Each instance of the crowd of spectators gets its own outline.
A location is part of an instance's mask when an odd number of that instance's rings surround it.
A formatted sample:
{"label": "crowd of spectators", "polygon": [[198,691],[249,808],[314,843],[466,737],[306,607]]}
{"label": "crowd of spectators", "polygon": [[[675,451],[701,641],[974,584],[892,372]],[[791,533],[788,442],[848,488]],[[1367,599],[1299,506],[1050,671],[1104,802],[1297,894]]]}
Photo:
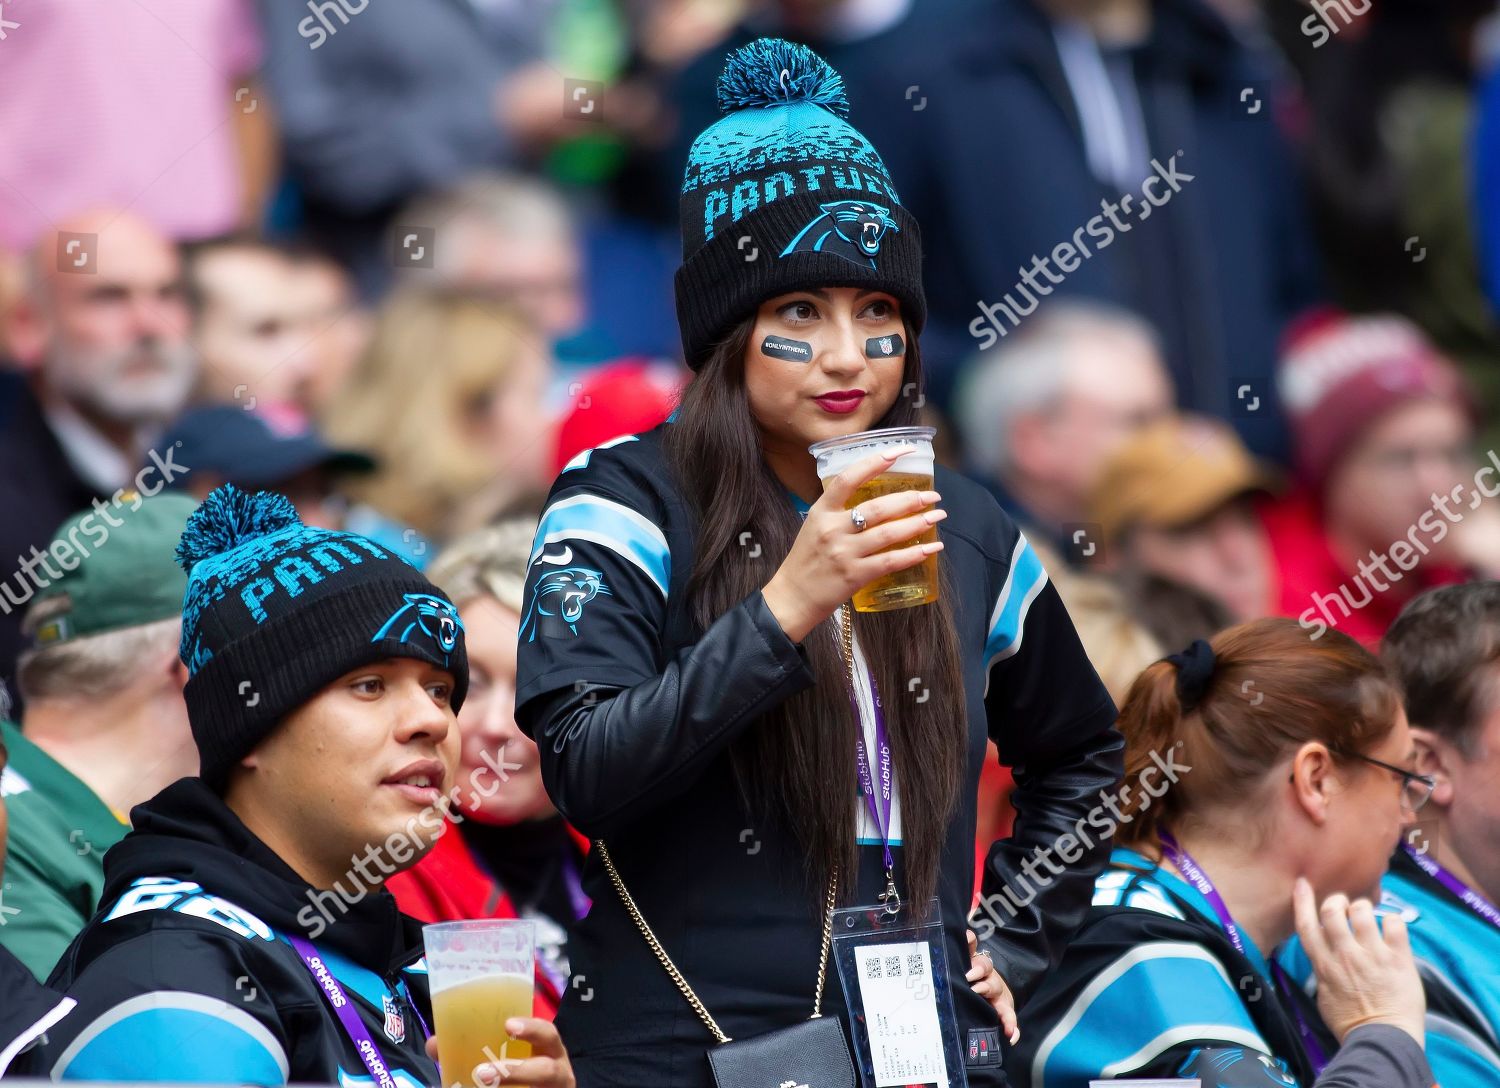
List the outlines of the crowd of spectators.
{"label": "crowd of spectators", "polygon": [[[1226,628],[1275,616],[1312,645],[1338,632],[1386,659],[1433,793],[1443,857],[1493,902],[1500,894],[1495,788],[1500,558],[1500,14],[1482,0],[1432,7],[1410,0],[814,0],[20,0],[0,15],[0,467],[0,693],[11,845],[0,808],[0,945],[43,982],[101,902],[104,852],[127,832],[129,810],[195,768],[178,657],[184,577],[171,553],[193,506],[222,485],[284,493],[307,526],[358,532],[421,568],[463,611],[472,681],[460,721],[467,773],[503,755],[514,766],[503,796],[464,811],[422,864],[391,883],[404,909],[421,919],[532,916],[543,926],[536,1013],[550,1018],[568,985],[567,927],[584,910],[575,876],[589,847],[548,802],[535,752],[512,717],[522,583],[547,487],[582,452],[665,421],[686,376],[672,303],[682,162],[709,112],[725,53],[765,33],[810,43],[844,75],[853,113],[921,227],[929,321],[922,338],[922,416],[939,428],[938,459],[984,484],[1040,553],[1109,692],[1143,724],[1151,663],[1197,639],[1248,655]],[[1433,936],[1423,955],[1477,1017],[1438,1004],[1429,1014],[1488,1032],[1475,1045],[1428,1044],[1460,1088],[1500,1075],[1500,946],[1493,926],[1470,935],[1484,968]],[[1009,825],[1006,776],[986,775],[980,849]],[[1408,867],[1385,878],[1399,899],[1441,914]]]}

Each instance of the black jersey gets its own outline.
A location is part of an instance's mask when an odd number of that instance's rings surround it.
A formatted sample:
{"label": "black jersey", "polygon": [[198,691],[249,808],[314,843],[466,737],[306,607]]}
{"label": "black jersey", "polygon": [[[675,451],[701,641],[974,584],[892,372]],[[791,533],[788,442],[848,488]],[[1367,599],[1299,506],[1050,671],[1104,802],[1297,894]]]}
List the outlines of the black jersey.
{"label": "black jersey", "polygon": [[356,1088],[375,1083],[358,1050],[288,938],[309,936],[319,958],[343,989],[378,1050],[395,1088],[425,1088],[438,1082],[436,1065],[425,1054],[424,1025],[432,1020],[419,922],[400,914],[390,893],[376,889],[322,927],[314,905],[333,897],[310,888],[196,777],[181,780],[131,812],[135,830],[106,854],[102,908],[71,943],[48,982],[78,1003],[27,1059],[26,1071],[60,1080],[249,1084],[321,1083]]}
{"label": "black jersey", "polygon": [[[605,839],[647,922],[725,1032],[737,1039],[791,1024],[810,1013],[820,934],[793,836],[754,825],[732,782],[727,747],[763,714],[816,681],[803,649],[786,636],[757,591],[701,631],[687,614],[685,586],[693,565],[695,524],[665,462],[660,439],[669,422],[648,433],[614,440],[573,459],[554,483],[534,543],[520,632],[516,720],[538,742],[548,791],[566,817],[585,834]],[[1027,856],[1077,824],[1122,771],[1115,711],[1033,549],[985,489],[940,467],[935,482],[949,516],[940,527],[960,644],[968,728],[966,779],[944,845],[939,891],[961,1047],[974,1057],[970,1085],[1003,1085],[994,1041],[997,1015],[963,978],[969,962],[964,929],[973,898],[977,784],[989,739],[1015,772],[1017,817],[1013,836],[991,848],[983,882],[987,893],[1011,884]],[[707,1031],[656,960],[593,858],[583,879],[594,906],[569,943],[574,977],[558,1020],[583,1085],[708,1086]],[[1096,844],[985,942],[1003,976],[1022,998],[1033,988],[1085,911],[1104,848]],[[885,886],[880,848],[850,782],[850,823],[864,845],[857,902],[871,902]],[[843,994],[831,977],[824,1010],[844,1014]],[[893,819],[893,848],[900,872],[899,820]],[[971,1033],[983,1033],[988,1045],[970,1047]]]}

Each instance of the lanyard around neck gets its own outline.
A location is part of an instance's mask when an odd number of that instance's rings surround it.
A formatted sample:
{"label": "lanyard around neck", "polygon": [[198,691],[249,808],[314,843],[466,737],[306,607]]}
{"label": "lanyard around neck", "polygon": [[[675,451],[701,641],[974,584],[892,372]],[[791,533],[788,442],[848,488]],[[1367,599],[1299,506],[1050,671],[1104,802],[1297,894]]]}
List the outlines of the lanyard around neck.
{"label": "lanyard around neck", "polygon": [[[1233,918],[1222,896],[1206,873],[1167,830],[1158,832],[1165,858],[1173,864],[1192,887],[1199,892],[1208,903],[1235,949],[1249,959],[1249,952],[1241,930]],[[1316,1075],[1321,1074],[1329,1059],[1290,991],[1293,984],[1273,958],[1266,958],[1274,980],[1282,992],[1296,1022],[1306,1056]]]}

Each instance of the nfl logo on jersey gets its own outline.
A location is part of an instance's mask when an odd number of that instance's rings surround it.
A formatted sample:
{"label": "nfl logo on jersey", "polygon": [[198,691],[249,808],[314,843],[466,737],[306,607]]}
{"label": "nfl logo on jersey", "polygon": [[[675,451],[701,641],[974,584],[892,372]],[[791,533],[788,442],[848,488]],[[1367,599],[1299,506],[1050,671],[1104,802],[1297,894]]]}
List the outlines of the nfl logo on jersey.
{"label": "nfl logo on jersey", "polygon": [[383,1028],[385,1034],[393,1043],[400,1044],[405,1040],[405,1034],[404,1015],[398,1002],[389,995],[383,995],[382,999],[385,1016]]}

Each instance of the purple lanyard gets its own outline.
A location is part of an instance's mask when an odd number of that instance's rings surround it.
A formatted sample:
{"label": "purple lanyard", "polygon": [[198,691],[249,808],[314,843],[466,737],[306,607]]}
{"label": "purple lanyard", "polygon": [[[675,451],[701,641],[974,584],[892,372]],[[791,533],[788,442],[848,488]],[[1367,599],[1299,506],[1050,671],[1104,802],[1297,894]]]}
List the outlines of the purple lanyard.
{"label": "purple lanyard", "polygon": [[857,728],[856,755],[860,789],[875,825],[881,835],[884,849],[883,859],[887,878],[887,890],[878,897],[893,914],[899,909],[901,901],[894,883],[894,862],[890,841],[890,829],[893,804],[893,772],[892,753],[878,688],[873,675],[868,675],[874,713],[875,737],[879,758],[880,791],[878,803],[876,789],[864,735],[863,718],[855,690],[849,690]]}
{"label": "purple lanyard", "polygon": [[[1248,958],[1248,950],[1240,930],[1215,886],[1198,864],[1179,844],[1170,832],[1162,830],[1157,833],[1162,845],[1164,857],[1174,865],[1183,876],[1207,901],[1236,950]],[[1273,977],[1284,995],[1297,1024],[1306,1056],[1316,1076],[1328,1065],[1328,1058],[1311,1027],[1290,991],[1293,984],[1273,958],[1268,961]]]}
{"label": "purple lanyard", "polygon": [[[396,1083],[390,1073],[384,1056],[341,985],[329,970],[312,944],[300,937],[288,935],[287,939],[297,952],[335,1013],[374,1081],[381,1088],[396,1088]],[[413,1002],[409,1002],[426,1036],[431,1035],[424,1020]]]}
{"label": "purple lanyard", "polygon": [[1469,887],[1430,856],[1416,852],[1410,845],[1404,845],[1406,852],[1423,871],[1456,896],[1475,913],[1496,927],[1500,927],[1500,909]]}
{"label": "purple lanyard", "polygon": [[591,909],[591,901],[583,890],[579,870],[571,854],[565,852],[562,863],[562,874],[568,893],[574,917],[570,922],[576,922],[584,917]]}

